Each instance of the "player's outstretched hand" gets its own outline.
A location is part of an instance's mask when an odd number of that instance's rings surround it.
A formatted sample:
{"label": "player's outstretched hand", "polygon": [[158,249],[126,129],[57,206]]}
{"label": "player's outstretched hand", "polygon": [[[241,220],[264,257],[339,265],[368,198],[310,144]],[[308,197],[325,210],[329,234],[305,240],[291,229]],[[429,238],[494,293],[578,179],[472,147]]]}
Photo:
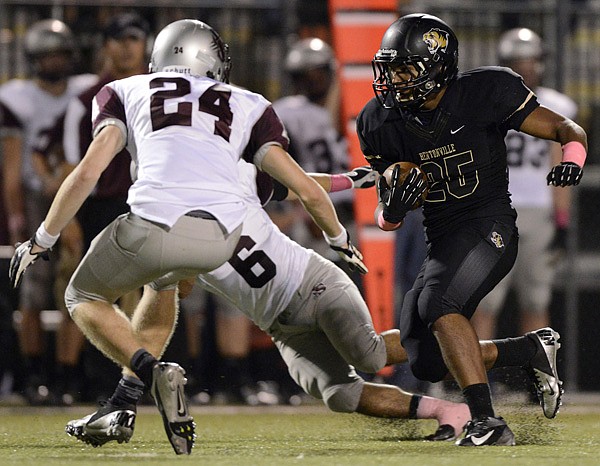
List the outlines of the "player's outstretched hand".
{"label": "player's outstretched hand", "polygon": [[377,178],[377,172],[367,165],[367,166],[358,167],[349,172],[344,174],[352,181],[353,188],[358,189],[370,188],[374,186]]}
{"label": "player's outstretched hand", "polygon": [[351,270],[357,270],[363,274],[367,273],[368,269],[362,261],[363,257],[362,254],[351,242],[349,233],[345,230],[338,238],[334,239],[325,235],[325,238],[332,250],[336,251],[345,263],[346,262]]}
{"label": "player's outstretched hand", "polygon": [[402,221],[406,215],[420,200],[423,194],[427,190],[427,185],[418,169],[413,167],[402,184],[398,185],[398,179],[400,175],[400,167],[396,166],[393,171],[389,188],[389,192],[386,197],[382,197],[384,204],[383,216],[385,220],[391,223],[398,223]]}
{"label": "player's outstretched hand", "polygon": [[32,247],[37,244],[31,239],[23,243],[17,243],[15,251],[10,262],[9,271],[9,278],[12,286],[16,288],[19,286],[23,275],[28,267],[32,264],[40,257],[45,260],[49,260],[48,252],[46,249],[36,253],[31,252]]}
{"label": "player's outstretched hand", "polygon": [[553,167],[547,176],[547,184],[550,185],[563,187],[568,186],[574,186],[579,184],[583,174],[582,168],[574,162],[561,162],[561,163]]}

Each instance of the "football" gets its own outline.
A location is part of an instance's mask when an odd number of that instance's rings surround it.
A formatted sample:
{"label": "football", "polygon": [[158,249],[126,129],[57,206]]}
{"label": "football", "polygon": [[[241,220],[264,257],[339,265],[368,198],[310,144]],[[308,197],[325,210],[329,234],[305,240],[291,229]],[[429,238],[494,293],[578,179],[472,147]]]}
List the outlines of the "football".
{"label": "football", "polygon": [[397,162],[391,165],[384,171],[383,176],[388,185],[391,186],[391,179],[393,171],[395,166],[400,166],[400,176],[399,176],[396,184],[399,186],[403,183],[410,172],[412,168],[417,168],[427,187],[424,192],[419,201],[413,206],[413,210],[418,208],[422,206],[427,196],[428,192],[428,187],[427,176],[423,170],[417,165],[411,162],[401,161],[402,162]]}

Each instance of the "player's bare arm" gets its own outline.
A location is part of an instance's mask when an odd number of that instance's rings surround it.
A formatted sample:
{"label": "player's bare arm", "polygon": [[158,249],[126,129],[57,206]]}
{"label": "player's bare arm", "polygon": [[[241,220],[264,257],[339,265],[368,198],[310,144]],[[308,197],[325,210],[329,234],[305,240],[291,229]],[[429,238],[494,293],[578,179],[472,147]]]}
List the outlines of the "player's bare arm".
{"label": "player's bare arm", "polygon": [[[308,173],[308,175],[316,181],[326,192],[330,193],[350,189],[364,189],[373,187],[377,179],[377,172],[368,166],[363,166],[346,173],[337,174],[317,173]],[[289,191],[285,200],[297,200],[298,198],[294,192]]]}
{"label": "player's bare arm", "polygon": [[351,242],[347,231],[339,221],[334,207],[328,195],[318,182],[309,176],[304,171],[292,158],[288,153],[279,146],[271,145],[261,163],[261,169],[266,172],[297,195],[299,200],[310,215],[323,232],[327,242],[349,266],[351,270],[355,268],[365,274],[368,270],[362,261],[362,255]]}
{"label": "player's bare arm", "polygon": [[529,114],[520,127],[520,131],[536,137],[556,141],[563,145],[573,141],[579,142],[587,149],[587,139],[585,131],[576,123],[570,119],[559,114],[543,106],[540,106]]}
{"label": "player's bare arm", "polygon": [[587,137],[585,131],[575,122],[545,107],[541,106],[532,112],[524,121],[521,126],[521,131],[536,137],[557,141],[561,144],[563,153],[561,162],[550,170],[546,180],[549,185],[564,187],[578,185],[583,174],[583,168],[587,154]]}
{"label": "player's bare arm", "polygon": [[307,175],[297,163],[281,147],[273,145],[269,149],[262,162],[261,168],[295,193],[298,198],[319,226],[328,236],[333,237],[339,236],[344,230],[338,219],[334,208],[326,192],[317,182]]}
{"label": "player's bare arm", "polygon": [[[109,125],[100,132],[90,145],[85,157],[81,162],[65,180],[59,189],[46,218],[43,224],[50,235],[56,236],[74,216],[85,200],[92,191],[102,173],[114,157],[123,148],[124,140],[121,130],[115,126]],[[39,246],[34,245],[32,252],[36,253]]]}

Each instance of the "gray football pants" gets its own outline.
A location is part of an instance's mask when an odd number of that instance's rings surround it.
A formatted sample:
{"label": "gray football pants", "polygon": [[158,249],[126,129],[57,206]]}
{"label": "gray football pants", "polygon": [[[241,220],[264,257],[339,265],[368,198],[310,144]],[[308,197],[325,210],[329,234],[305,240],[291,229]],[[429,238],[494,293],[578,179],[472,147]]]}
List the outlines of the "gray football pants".
{"label": "gray football pants", "polygon": [[382,337],[376,333],[368,308],[358,289],[345,272],[335,265],[315,253],[311,257],[302,282],[291,302],[270,328],[269,332],[288,367],[289,373],[296,383],[307,393],[318,399],[322,399],[331,410],[339,412],[356,412],[365,381],[356,373],[355,368],[368,373],[374,373],[384,367],[387,357],[385,343]]}
{"label": "gray football pants", "polygon": [[228,235],[217,220],[182,215],[171,229],[162,225],[149,221],[129,212],[120,216],[104,229],[93,241],[90,248],[73,275],[65,293],[65,299],[68,310],[71,314],[75,306],[82,302],[99,300],[113,303],[122,295],[168,274],[168,280],[162,280],[161,287],[166,288],[182,279],[213,270],[221,265],[230,258],[238,241],[242,229],[241,225]]}

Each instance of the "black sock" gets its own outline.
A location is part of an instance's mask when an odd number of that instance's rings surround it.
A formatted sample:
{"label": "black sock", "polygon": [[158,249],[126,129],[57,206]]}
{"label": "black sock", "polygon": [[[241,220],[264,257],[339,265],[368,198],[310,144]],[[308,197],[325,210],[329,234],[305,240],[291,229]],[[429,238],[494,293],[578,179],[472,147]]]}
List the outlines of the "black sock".
{"label": "black sock", "polygon": [[144,383],[134,377],[128,376],[123,376],[120,380],[113,394],[109,400],[110,404],[116,407],[130,408],[134,407],[142,396],[144,391]]}
{"label": "black sock", "polygon": [[219,369],[219,377],[224,389],[228,389],[234,391],[239,391],[244,385],[248,385],[251,379],[248,372],[248,362],[247,358],[241,358],[223,357],[221,361]]}
{"label": "black sock", "polygon": [[494,409],[493,409],[489,385],[485,383],[481,383],[468,386],[463,389],[462,392],[470,411],[472,419],[476,419],[486,417],[495,417]]}
{"label": "black sock", "polygon": [[150,388],[152,384],[152,372],[154,365],[158,363],[158,360],[147,351],[142,348],[135,353],[131,359],[131,368],[133,371],[145,385],[146,387]]}
{"label": "black sock", "polygon": [[59,386],[66,392],[73,391],[77,391],[79,386],[79,375],[78,366],[62,364],[58,363],[56,369],[56,376],[59,382]]}
{"label": "black sock", "polygon": [[409,408],[409,419],[417,419],[417,412],[420,401],[421,401],[422,397],[421,395],[413,395],[411,398]]}
{"label": "black sock", "polygon": [[41,375],[43,371],[44,365],[43,357],[38,355],[28,355],[24,357],[25,365],[27,372],[36,374],[37,375]]}
{"label": "black sock", "polygon": [[508,338],[491,341],[497,346],[498,355],[492,368],[515,366],[525,366],[537,352],[537,345],[534,339],[526,335],[516,338]]}

